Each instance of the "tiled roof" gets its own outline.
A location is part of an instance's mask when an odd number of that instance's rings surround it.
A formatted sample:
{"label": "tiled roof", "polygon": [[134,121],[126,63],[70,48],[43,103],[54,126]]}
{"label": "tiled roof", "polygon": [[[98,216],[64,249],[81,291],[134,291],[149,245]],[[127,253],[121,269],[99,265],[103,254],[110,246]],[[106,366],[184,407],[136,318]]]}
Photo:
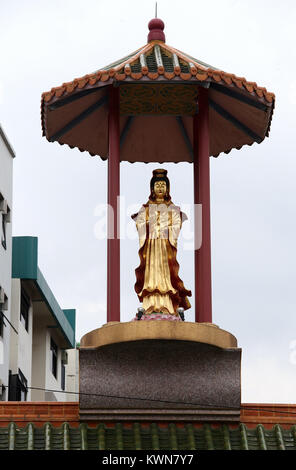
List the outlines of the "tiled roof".
{"label": "tiled roof", "polygon": [[247,449],[251,450],[268,449],[287,449],[296,450],[296,405],[242,404],[240,424],[232,424],[196,422],[154,422],[107,421],[79,423],[79,402],[0,402],[0,450],[9,449],[89,449],[158,450]]}
{"label": "tiled roof", "polygon": [[268,92],[266,88],[258,86],[257,83],[248,81],[243,77],[237,77],[236,75],[219,70],[216,68],[190,56],[160,41],[152,41],[131,54],[114,63],[102,68],[94,73],[90,74],[53,88],[49,91],[42,94],[42,98],[46,103],[50,102],[53,98],[59,98],[71,93],[75,90],[88,89],[96,85],[100,82],[117,81],[150,79],[155,80],[163,78],[169,80],[176,78],[186,81],[194,79],[203,82],[208,82],[221,83],[227,85],[234,85],[236,88],[245,90],[251,94],[256,95],[264,100],[268,103],[272,103],[275,97],[273,93]]}
{"label": "tiled roof", "polygon": [[37,427],[30,423],[24,428],[17,427],[15,423],[11,422],[8,427],[0,428],[0,450],[108,450],[252,450],[296,450],[296,425],[284,430],[280,425],[276,425],[271,429],[267,430],[260,424],[254,429],[250,429],[244,424],[240,424],[234,428],[225,424],[213,426],[206,424],[201,426],[190,424],[181,425],[173,423],[163,425],[154,423],[148,424],[135,423],[131,424],[116,423],[112,426],[101,423],[95,427],[89,427],[85,424],[80,424],[77,428],[72,427],[66,422],[56,428],[49,423],[47,423],[41,427]]}
{"label": "tiled roof", "polygon": [[93,156],[98,155],[105,161],[108,157],[109,150],[108,139],[109,92],[111,87],[120,85],[120,161],[136,162],[193,162],[193,139],[192,116],[198,113],[198,97],[200,86],[208,88],[209,118],[209,133],[210,155],[217,157],[221,152],[228,153],[234,148],[239,149],[246,145],[251,145],[255,142],[260,143],[269,135],[275,100],[275,95],[252,81],[218,69],[165,43],[161,22],[149,22],[150,31],[147,44],[121,59],[92,73],[65,83],[42,94],[41,109],[41,117],[43,134],[50,141],[88,152]]}

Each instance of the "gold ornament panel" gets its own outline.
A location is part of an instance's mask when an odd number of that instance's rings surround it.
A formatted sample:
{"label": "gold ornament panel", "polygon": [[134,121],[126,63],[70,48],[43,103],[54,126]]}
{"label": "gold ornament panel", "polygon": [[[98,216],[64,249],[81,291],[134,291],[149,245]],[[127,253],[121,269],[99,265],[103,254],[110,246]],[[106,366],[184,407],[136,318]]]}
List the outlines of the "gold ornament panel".
{"label": "gold ornament panel", "polygon": [[128,84],[120,86],[120,114],[125,115],[148,115],[152,114],[169,115],[194,115],[197,109],[198,87],[195,85],[173,84]]}

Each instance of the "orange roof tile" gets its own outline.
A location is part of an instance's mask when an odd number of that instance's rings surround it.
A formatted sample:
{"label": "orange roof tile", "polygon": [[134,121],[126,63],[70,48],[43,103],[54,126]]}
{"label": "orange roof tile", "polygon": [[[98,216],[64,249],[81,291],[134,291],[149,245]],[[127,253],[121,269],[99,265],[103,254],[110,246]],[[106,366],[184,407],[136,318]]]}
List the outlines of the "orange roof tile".
{"label": "orange roof tile", "polygon": [[[177,107],[178,98],[182,100],[176,91],[180,83],[194,87],[203,86],[209,89],[210,155],[217,156],[222,152],[228,153],[234,148],[239,149],[244,145],[251,145],[255,142],[260,143],[269,133],[275,100],[275,95],[256,83],[218,69],[166,44],[161,20],[157,19],[149,23],[150,31],[147,44],[121,59],[92,73],[65,83],[42,94],[41,115],[43,133],[50,142],[58,141],[61,145],[65,144],[83,151],[87,151],[92,155],[100,155],[102,159],[108,158],[108,109],[107,100],[109,87],[118,84],[122,93],[125,84],[133,83],[135,90],[132,106],[125,106],[120,102],[121,133],[131,126],[127,111],[131,110],[131,116],[136,116],[128,139],[124,139],[124,144],[121,150],[121,161],[150,161],[165,162],[192,161],[192,153],[193,137],[191,119],[193,109],[196,114],[198,97],[190,103],[184,99],[183,106]],[[153,111],[150,100],[150,92],[138,99],[137,94],[141,87],[150,83],[162,84],[164,96],[168,97],[165,105],[156,104],[157,113]],[[86,124],[80,119],[85,113],[89,116]],[[175,93],[167,92],[170,86],[175,86]],[[176,123],[177,115],[182,116],[182,122]],[[166,139],[160,132],[161,128],[166,134]],[[142,148],[137,148],[140,141]],[[142,99],[141,105],[137,102]]]}
{"label": "orange roof tile", "polygon": [[[178,77],[186,81],[192,79],[203,82],[217,82],[228,85],[232,84],[239,89],[244,89],[251,94],[263,99],[268,103],[272,103],[275,98],[274,93],[268,92],[266,88],[260,87],[254,82],[247,81],[244,77],[238,77],[234,75],[207,65],[164,43],[159,41],[152,41],[136,51],[133,55],[118,61],[114,67],[108,68],[103,68],[94,73],[73,80],[58,87],[53,87],[50,91],[42,93],[42,99],[45,103],[49,103],[55,98],[59,98],[67,95],[71,93],[76,89],[81,89],[93,87],[99,82],[106,82],[109,80],[122,82],[129,78],[136,80],[140,80],[147,76],[150,80],[156,80],[163,75],[168,80]],[[143,66],[140,59],[141,54],[146,58],[151,55],[154,62],[159,48],[161,60],[167,59],[167,65],[151,66]]]}

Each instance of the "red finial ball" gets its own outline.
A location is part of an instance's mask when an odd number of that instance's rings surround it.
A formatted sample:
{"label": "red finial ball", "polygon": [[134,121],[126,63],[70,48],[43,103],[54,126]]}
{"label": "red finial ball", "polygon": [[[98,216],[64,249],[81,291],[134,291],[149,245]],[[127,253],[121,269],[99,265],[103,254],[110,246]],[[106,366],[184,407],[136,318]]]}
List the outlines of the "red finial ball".
{"label": "red finial ball", "polygon": [[149,22],[148,26],[149,30],[148,38],[148,42],[150,42],[154,40],[157,40],[165,42],[165,35],[163,31],[165,26],[163,21],[158,18],[154,18]]}

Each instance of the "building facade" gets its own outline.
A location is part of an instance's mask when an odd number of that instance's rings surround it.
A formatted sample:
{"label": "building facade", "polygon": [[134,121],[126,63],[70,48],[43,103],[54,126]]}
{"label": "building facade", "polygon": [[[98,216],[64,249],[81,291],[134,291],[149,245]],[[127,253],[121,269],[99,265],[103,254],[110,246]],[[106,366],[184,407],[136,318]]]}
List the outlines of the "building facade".
{"label": "building facade", "polygon": [[[78,379],[78,353],[75,342],[75,309],[62,310],[59,305],[38,266],[38,239],[34,237],[12,237],[12,223],[13,161],[15,154],[1,126],[0,127],[0,401],[57,401],[78,400]],[[70,395],[67,391],[75,392]]]}
{"label": "building facade", "polygon": [[[14,401],[68,401],[67,392],[75,389],[67,389],[68,350],[75,349],[75,309],[62,310],[38,266],[38,237],[13,237],[12,260],[12,289],[11,320],[15,330],[11,336],[10,347],[9,378],[9,392],[8,399]],[[69,386],[75,388],[76,378],[72,377]]]}
{"label": "building facade", "polygon": [[13,161],[15,154],[0,124],[0,401],[7,400],[8,396],[7,386],[8,382],[9,358],[9,346],[11,330],[10,324],[11,298],[11,273],[12,251],[12,230],[11,226],[12,208],[13,172]]}

